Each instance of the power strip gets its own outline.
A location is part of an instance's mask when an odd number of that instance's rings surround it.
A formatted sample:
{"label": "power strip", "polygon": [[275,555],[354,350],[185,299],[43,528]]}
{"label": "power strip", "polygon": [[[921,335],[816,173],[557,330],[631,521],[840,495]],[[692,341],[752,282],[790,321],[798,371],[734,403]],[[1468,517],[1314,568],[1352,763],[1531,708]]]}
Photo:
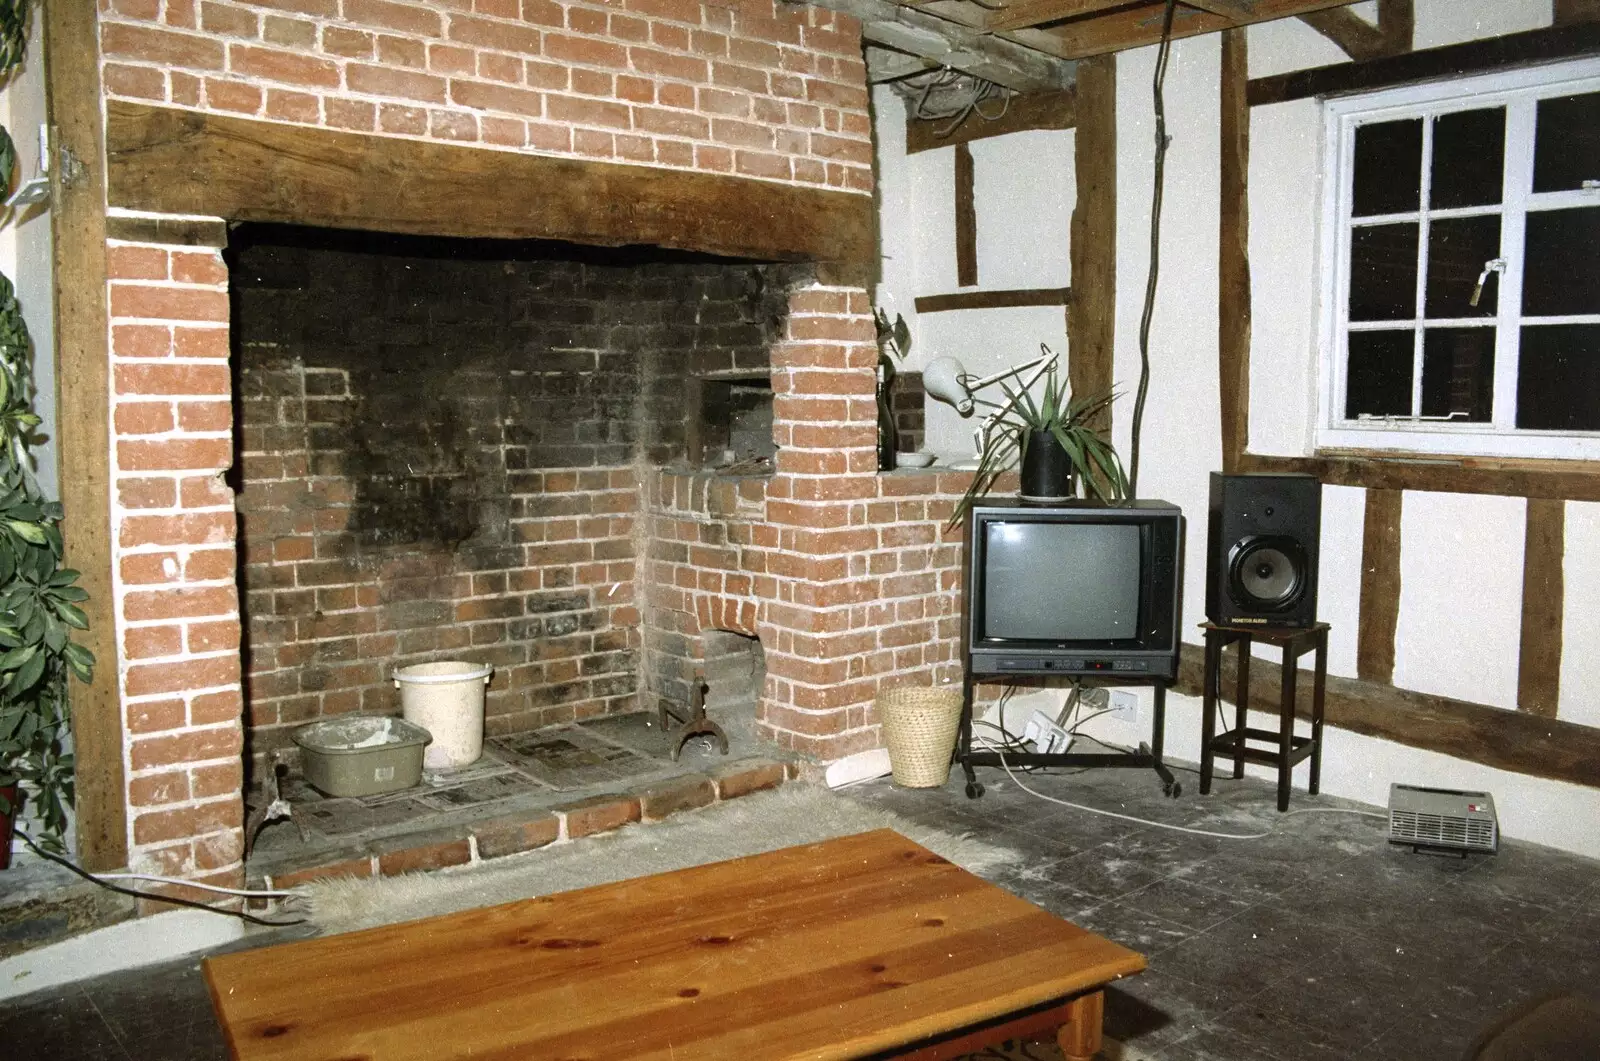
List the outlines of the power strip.
{"label": "power strip", "polygon": [[1043,709],[1038,709],[1029,719],[1024,728],[1023,739],[1034,746],[1035,751],[1049,754],[1068,751],[1075,738],[1061,726]]}

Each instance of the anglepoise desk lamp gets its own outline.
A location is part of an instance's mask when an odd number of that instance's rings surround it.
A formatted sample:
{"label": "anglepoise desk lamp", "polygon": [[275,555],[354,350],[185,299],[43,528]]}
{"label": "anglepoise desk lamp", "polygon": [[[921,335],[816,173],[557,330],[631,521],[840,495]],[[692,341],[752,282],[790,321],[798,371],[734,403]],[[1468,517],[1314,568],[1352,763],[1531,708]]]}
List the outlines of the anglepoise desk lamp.
{"label": "anglepoise desk lamp", "polygon": [[975,458],[953,465],[957,469],[974,469],[978,467],[992,428],[1015,404],[1015,397],[1000,404],[976,397],[977,392],[1004,379],[1034,370],[1022,383],[1019,393],[1029,390],[1037,380],[1055,365],[1058,355],[1047,350],[1040,357],[982,378],[975,378],[969,375],[959,360],[948,356],[935,359],[926,365],[923,371],[923,385],[927,394],[955,408],[962,417],[970,416],[979,404],[990,409],[974,432]]}

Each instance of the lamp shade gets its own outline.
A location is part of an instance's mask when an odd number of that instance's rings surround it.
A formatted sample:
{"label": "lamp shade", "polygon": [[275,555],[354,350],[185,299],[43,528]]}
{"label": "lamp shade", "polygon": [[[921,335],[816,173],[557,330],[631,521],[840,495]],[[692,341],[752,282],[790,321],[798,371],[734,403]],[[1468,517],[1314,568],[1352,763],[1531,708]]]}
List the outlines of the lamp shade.
{"label": "lamp shade", "polygon": [[965,382],[967,375],[965,368],[957,358],[945,356],[932,360],[923,368],[923,386],[928,395],[954,407],[963,416],[969,415],[974,409],[973,398]]}

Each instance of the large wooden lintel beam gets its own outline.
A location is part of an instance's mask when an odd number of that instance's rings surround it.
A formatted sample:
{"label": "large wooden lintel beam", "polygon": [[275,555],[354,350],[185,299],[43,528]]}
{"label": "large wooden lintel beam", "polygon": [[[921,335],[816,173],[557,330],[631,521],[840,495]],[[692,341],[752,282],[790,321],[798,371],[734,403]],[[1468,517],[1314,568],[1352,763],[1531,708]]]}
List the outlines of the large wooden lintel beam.
{"label": "large wooden lintel beam", "polygon": [[1054,91],[1069,87],[1074,81],[1073,65],[1040,52],[920,10],[900,6],[887,0],[808,0],[815,5],[849,14],[861,20],[863,40],[929,60],[940,66],[978,77],[1018,92]]}
{"label": "large wooden lintel beam", "polygon": [[[1120,8],[1098,16],[1065,23],[1042,31],[1053,41],[1035,45],[1061,58],[1074,59],[1155,44],[1160,41],[1163,28],[1163,3]],[[1249,7],[1249,13],[1219,14],[1180,4],[1175,13],[1171,36],[1176,39],[1216,32],[1232,27],[1276,20],[1325,9],[1345,6],[1355,0],[1256,0]]]}
{"label": "large wooden lintel beam", "polygon": [[[1332,675],[1326,678],[1325,718],[1328,725],[1512,772],[1600,789],[1600,728]],[[1251,659],[1249,705],[1258,713],[1276,717],[1279,701],[1281,667],[1262,659]],[[1204,648],[1185,644],[1176,690],[1190,696],[1202,696]],[[1235,688],[1237,670],[1235,653],[1225,653],[1221,689],[1228,694]],[[1309,719],[1311,696],[1306,692],[1296,697],[1297,716]],[[1302,673],[1301,689],[1310,690],[1310,674]]]}
{"label": "large wooden lintel beam", "polygon": [[882,47],[868,47],[863,50],[869,84],[881,84],[898,80],[935,69],[939,65],[932,60]]}
{"label": "large wooden lintel beam", "polygon": [[594,245],[647,245],[766,260],[866,263],[877,260],[874,206],[872,196],[713,174],[528,155],[430,142],[257,121],[113,100],[106,103],[107,201],[114,207],[145,212],[214,216],[236,221],[284,222],[395,233],[521,239],[555,239]]}

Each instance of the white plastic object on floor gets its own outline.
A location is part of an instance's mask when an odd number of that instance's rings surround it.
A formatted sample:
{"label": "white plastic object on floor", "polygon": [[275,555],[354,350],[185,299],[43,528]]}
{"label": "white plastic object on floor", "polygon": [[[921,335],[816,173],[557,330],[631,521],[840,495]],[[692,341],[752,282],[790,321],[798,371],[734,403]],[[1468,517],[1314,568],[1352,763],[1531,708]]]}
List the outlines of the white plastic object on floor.
{"label": "white plastic object on floor", "polygon": [[492,666],[460,661],[442,661],[397,668],[393,675],[394,684],[400,691],[404,720],[425,728],[434,738],[425,751],[423,766],[427,769],[447,769],[464,767],[476,761],[482,755],[485,688],[492,674]]}
{"label": "white plastic object on floor", "polygon": [[879,748],[853,754],[836,761],[827,767],[824,777],[827,786],[835,789],[884,776],[892,771],[887,749]]}

